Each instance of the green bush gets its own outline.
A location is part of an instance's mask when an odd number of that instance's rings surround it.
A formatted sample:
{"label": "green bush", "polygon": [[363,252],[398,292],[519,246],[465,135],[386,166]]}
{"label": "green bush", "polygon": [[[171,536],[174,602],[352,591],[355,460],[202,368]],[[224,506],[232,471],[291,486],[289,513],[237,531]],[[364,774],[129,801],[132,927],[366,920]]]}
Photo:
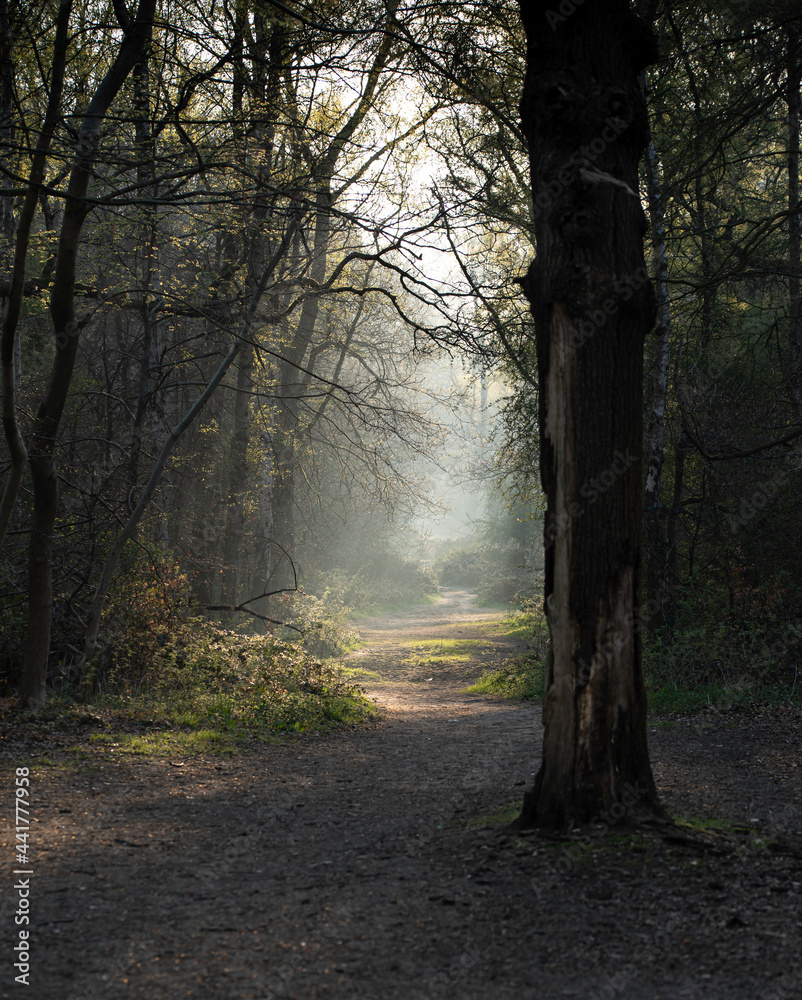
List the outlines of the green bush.
{"label": "green bush", "polygon": [[252,737],[262,732],[283,732],[325,728],[335,723],[359,721],[372,713],[372,707],[358,688],[345,682],[337,671],[314,657],[303,646],[271,636],[246,636],[216,627],[213,623],[196,620],[190,635],[167,640],[158,656],[153,659],[143,677],[121,671],[108,674],[91,702],[99,709],[119,718],[157,719],[164,723],[193,730],[213,729],[239,738]]}
{"label": "green bush", "polygon": [[123,686],[136,688],[142,685],[164,666],[183,657],[181,651],[206,624],[195,608],[189,582],[174,558],[164,551],[148,552],[137,549],[122,565],[107,598],[98,639],[98,652],[90,665],[88,681],[96,688]]}
{"label": "green bush", "polygon": [[331,657],[355,648],[359,639],[354,631],[347,626],[347,619],[353,610],[327,588],[319,598],[302,592],[285,595],[279,606],[278,617],[295,627],[286,632],[287,636],[299,629],[296,640],[315,657]]}
{"label": "green bush", "polygon": [[435,564],[434,570],[441,585],[449,587],[462,587],[472,589],[478,589],[494,569],[494,565],[488,558],[488,550],[486,546],[467,548],[457,548],[442,554]]}
{"label": "green bush", "polygon": [[533,584],[533,572],[524,566],[519,546],[512,540],[502,545],[481,545],[451,549],[440,556],[434,566],[440,584],[449,587],[465,588],[477,591],[477,603],[481,605],[512,604],[517,596],[531,591]]}
{"label": "green bush", "polygon": [[418,603],[438,593],[438,586],[435,574],[431,569],[416,562],[406,560],[392,552],[385,552],[364,562],[358,570],[347,572],[340,569],[332,570],[311,583],[322,589],[327,601],[336,602],[358,614],[366,614],[389,608]]}
{"label": "green bush", "polygon": [[264,732],[299,731],[362,719],[373,711],[359,689],[345,682],[337,671],[318,660],[354,642],[355,636],[343,623],[349,609],[327,595],[321,600],[299,593],[285,603],[289,616],[304,632],[292,641],[277,635],[245,635],[233,629],[226,629],[198,614],[192,603],[187,582],[169,556],[160,556],[158,562],[139,553],[128,562],[114,587],[103,619],[102,644],[82,688],[84,700],[116,719],[153,720],[199,732],[214,731],[240,739]]}

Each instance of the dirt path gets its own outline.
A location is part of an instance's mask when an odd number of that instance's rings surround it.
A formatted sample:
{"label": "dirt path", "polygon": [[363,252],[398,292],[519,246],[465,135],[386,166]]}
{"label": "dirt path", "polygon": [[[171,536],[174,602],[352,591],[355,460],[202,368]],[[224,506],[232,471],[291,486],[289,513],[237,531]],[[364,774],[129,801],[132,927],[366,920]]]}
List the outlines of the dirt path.
{"label": "dirt path", "polygon": [[[5,930],[2,996],[69,999],[166,998],[339,1000],[451,997],[460,1000],[580,997],[637,1000],[802,998],[800,953],[802,861],[792,847],[770,852],[757,842],[768,829],[800,838],[802,720],[796,711],[654,725],[650,734],[656,777],[669,807],[690,816],[725,815],[753,829],[713,852],[651,836],[622,837],[603,828],[589,842],[567,845],[503,832],[504,806],[518,802],[536,767],[540,738],[539,709],[464,694],[466,683],[507,650],[493,635],[493,614],[476,610],[465,593],[451,591],[439,605],[359,623],[367,647],[348,658],[384,709],[376,722],[360,730],[310,737],[229,759],[160,760],[99,756],[88,766],[38,769],[32,778],[32,986],[27,993],[10,976],[12,930]],[[3,875],[3,922],[8,929],[15,895],[8,865]],[[453,640],[474,640],[469,660],[458,660]],[[3,860],[12,856],[6,821]]]}

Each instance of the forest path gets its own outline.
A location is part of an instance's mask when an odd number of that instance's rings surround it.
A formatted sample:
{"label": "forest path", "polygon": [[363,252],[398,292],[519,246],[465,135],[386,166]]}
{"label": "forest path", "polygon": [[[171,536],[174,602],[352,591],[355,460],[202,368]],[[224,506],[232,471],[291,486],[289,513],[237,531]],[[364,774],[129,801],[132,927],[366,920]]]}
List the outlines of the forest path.
{"label": "forest path", "polygon": [[[495,633],[506,612],[477,607],[475,594],[467,590],[444,589],[438,602],[384,615],[359,619],[353,624],[365,645],[342,660],[343,665],[367,671],[368,677],[354,677],[382,707],[392,713],[402,712],[415,716],[454,710],[464,714],[480,703],[485,711],[492,704],[503,712],[514,710],[515,706],[490,702],[479,695],[466,694],[465,689],[483,673],[520,649],[522,644]],[[540,715],[529,707],[529,715]]]}
{"label": "forest path", "polygon": [[[383,708],[378,719],[364,727],[305,737],[228,758],[172,759],[97,756],[71,766],[35,768],[31,788],[31,996],[40,1000],[209,998],[213,1000],[402,1000],[551,1000],[563,997],[635,1000],[756,1000],[770,985],[777,1000],[802,999],[802,971],[798,968],[802,863],[792,852],[773,853],[746,838],[739,852],[712,853],[650,837],[608,833],[573,845],[510,835],[503,826],[531,782],[539,751],[539,706],[492,701],[463,691],[467,681],[507,651],[494,633],[498,614],[479,611],[458,591],[435,605],[359,623],[367,647],[348,657]],[[795,711],[739,719],[681,720],[650,728],[655,773],[666,802],[686,815],[723,815],[799,832],[801,720]],[[10,965],[15,929],[5,935],[2,997],[21,996]],[[8,864],[2,886],[3,927],[9,927],[17,896]],[[5,824],[3,860],[12,858],[9,824]]]}

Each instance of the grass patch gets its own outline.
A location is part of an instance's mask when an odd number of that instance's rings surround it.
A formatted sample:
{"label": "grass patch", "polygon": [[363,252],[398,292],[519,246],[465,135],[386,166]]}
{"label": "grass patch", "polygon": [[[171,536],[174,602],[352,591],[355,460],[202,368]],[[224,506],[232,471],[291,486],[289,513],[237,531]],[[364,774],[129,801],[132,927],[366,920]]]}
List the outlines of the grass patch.
{"label": "grass patch", "polygon": [[704,835],[708,837],[721,838],[729,844],[736,843],[754,850],[765,850],[773,842],[757,826],[747,825],[727,819],[715,817],[685,817],[678,815],[672,817],[677,827],[681,830]]}
{"label": "grass patch", "polygon": [[675,824],[679,827],[704,833],[725,833],[729,834],[751,832],[751,828],[746,827],[731,820],[716,818],[685,817],[678,815],[673,817]]}
{"label": "grass patch", "polygon": [[651,845],[644,835],[638,832],[628,831],[618,833],[613,830],[607,835],[606,840],[612,848],[621,850],[630,851],[645,852]]}
{"label": "grass patch", "polygon": [[372,615],[386,614],[411,610],[423,606],[427,606],[439,603],[444,599],[439,592],[425,595],[421,595],[412,600],[406,601],[387,602],[368,605],[367,610],[363,608],[359,614]]}
{"label": "grass patch", "polygon": [[480,640],[470,639],[454,639],[444,638],[439,640],[425,641],[419,641],[409,644],[409,648],[413,650],[412,655],[402,661],[405,665],[418,666],[434,666],[469,662],[473,659],[476,653],[484,644]]}
{"label": "grass patch", "polygon": [[[744,678],[736,683],[695,683],[691,675],[683,675],[682,680],[668,683],[655,669],[646,674],[649,716],[695,714],[707,711],[735,711],[785,705],[802,705],[802,684],[763,684]],[[492,627],[493,636],[527,642],[528,648],[526,652],[508,660],[499,668],[484,674],[476,683],[466,689],[468,693],[508,699],[541,700],[544,695],[544,668],[548,642],[548,632],[543,612],[532,607],[510,615]],[[654,658],[652,654],[644,656],[647,669]],[[649,724],[659,724],[655,718]]]}
{"label": "grass patch", "polygon": [[349,608],[348,618],[349,622],[364,617],[370,617],[407,611],[420,607],[438,603],[443,600],[441,593],[431,593],[433,594],[420,595],[411,600],[397,601],[360,602],[356,607]]}
{"label": "grass patch", "polygon": [[500,601],[478,595],[474,606],[490,610],[498,610],[509,611],[513,601],[508,601],[500,602]]}
{"label": "grass patch", "polygon": [[654,714],[693,714],[712,709],[719,711],[735,711],[775,705],[802,704],[802,685],[765,687],[757,685],[745,685],[733,686],[709,684],[686,687],[672,684],[657,688],[648,688],[649,713]]}
{"label": "grass patch", "polygon": [[523,796],[521,798],[512,802],[506,804],[494,812],[470,818],[463,824],[467,828],[472,828],[499,825],[503,824],[508,825],[518,818],[521,812]]}
{"label": "grass patch", "polygon": [[382,682],[384,678],[379,672],[360,667],[347,667],[343,665],[335,665],[335,669],[339,671],[342,677],[350,681],[357,679],[361,681],[370,680]]}
{"label": "grass patch", "polygon": [[548,642],[548,630],[545,616],[540,608],[530,607],[512,613],[491,627],[494,637],[528,643],[525,651],[504,661],[501,667],[483,674],[478,681],[466,689],[467,693],[507,699],[524,700],[541,700],[544,694],[544,668]]}
{"label": "grass patch", "polygon": [[508,659],[501,668],[482,675],[477,682],[464,690],[468,693],[508,699],[525,700],[540,700],[544,694],[544,663],[530,656],[524,655]]}
{"label": "grass patch", "polygon": [[[672,685],[648,692],[648,708],[650,716],[698,714],[707,711],[740,711],[773,706],[802,704],[802,686],[754,687],[734,687],[703,685],[693,688],[683,688]],[[544,661],[528,654],[508,659],[501,668],[484,674],[476,683],[465,690],[469,693],[509,699],[540,700],[544,697]],[[651,718],[650,725],[668,725],[671,721]]]}
{"label": "grass patch", "polygon": [[207,728],[194,731],[187,731],[171,729],[140,735],[118,730],[100,734],[94,734],[90,739],[91,743],[102,746],[106,750],[139,755],[160,757],[165,755],[202,753],[213,754],[230,754],[235,752],[241,741],[233,734],[221,732],[215,729]]}
{"label": "grass patch", "polygon": [[539,629],[545,629],[545,621],[540,617],[529,613],[515,612],[506,616],[499,622],[492,623],[487,626],[488,630],[496,637],[506,639],[532,643],[539,643]]}

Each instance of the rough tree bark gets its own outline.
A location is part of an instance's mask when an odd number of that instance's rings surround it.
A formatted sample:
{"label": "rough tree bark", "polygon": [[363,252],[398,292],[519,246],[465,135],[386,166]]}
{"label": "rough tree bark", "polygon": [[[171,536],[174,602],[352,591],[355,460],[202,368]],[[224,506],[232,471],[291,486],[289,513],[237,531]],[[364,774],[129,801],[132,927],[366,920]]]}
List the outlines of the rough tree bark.
{"label": "rough tree bark", "polygon": [[653,34],[629,9],[628,0],[595,0],[564,16],[546,2],[520,3],[527,40],[527,71],[520,113],[529,149],[538,254],[522,284],[535,320],[539,391],[540,472],[547,501],[545,602],[551,637],[543,711],[545,729],[542,762],[533,790],[526,795],[518,825],[560,828],[605,817],[617,822],[643,813],[661,815],[647,752],[638,591],[640,562],[643,344],[655,316],[654,294],[644,266],[643,245],[646,223],[638,192],[638,164],[649,134],[640,74],[657,56]]}

